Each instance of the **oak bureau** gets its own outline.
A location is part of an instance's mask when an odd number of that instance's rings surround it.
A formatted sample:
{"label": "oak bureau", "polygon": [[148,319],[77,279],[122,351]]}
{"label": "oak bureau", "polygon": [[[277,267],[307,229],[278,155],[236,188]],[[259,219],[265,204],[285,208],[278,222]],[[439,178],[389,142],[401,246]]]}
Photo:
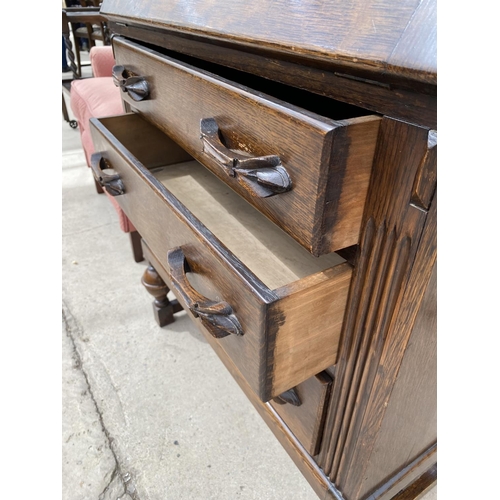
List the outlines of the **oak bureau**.
{"label": "oak bureau", "polygon": [[[124,115],[91,119],[95,151],[92,160],[93,175],[116,199],[141,235],[144,252],[149,264],[141,281],[154,297],[154,313],[161,327],[175,320],[175,312],[185,309],[320,497],[353,500],[419,498],[435,484],[437,475],[436,398],[436,173],[437,145],[436,102],[436,4],[434,0],[368,1],[277,0],[272,2],[233,0],[104,0],[100,12],[109,19],[116,62],[112,76],[122,91]],[[170,290],[177,300],[166,299]]]}

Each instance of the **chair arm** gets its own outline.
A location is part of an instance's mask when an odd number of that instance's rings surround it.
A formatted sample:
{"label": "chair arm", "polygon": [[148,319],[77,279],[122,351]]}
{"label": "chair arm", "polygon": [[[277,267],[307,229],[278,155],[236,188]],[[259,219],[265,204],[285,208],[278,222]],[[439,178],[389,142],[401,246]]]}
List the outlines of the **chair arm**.
{"label": "chair arm", "polygon": [[113,51],[111,46],[95,46],[91,48],[89,56],[94,77],[112,76],[112,69],[115,64],[115,60],[113,55]]}

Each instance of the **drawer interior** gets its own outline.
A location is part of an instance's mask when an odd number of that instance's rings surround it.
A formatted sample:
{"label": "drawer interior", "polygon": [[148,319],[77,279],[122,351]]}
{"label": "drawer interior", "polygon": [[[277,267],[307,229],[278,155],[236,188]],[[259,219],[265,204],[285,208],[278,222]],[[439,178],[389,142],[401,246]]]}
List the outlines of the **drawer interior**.
{"label": "drawer interior", "polygon": [[227,80],[233,84],[238,84],[256,93],[262,93],[267,98],[272,97],[281,102],[285,102],[288,107],[296,107],[301,108],[301,112],[307,111],[314,114],[337,121],[345,120],[375,114],[366,109],[298,88],[242,71],[156,46],[144,43],[143,45],[157,52]]}
{"label": "drawer interior", "polygon": [[310,275],[344,262],[342,258],[334,253],[317,258],[313,256],[239,196],[213,174],[196,161],[191,161],[154,169],[152,172],[159,181],[236,256],[268,287],[273,290]]}
{"label": "drawer interior", "polygon": [[[253,207],[207,169],[195,160],[162,166],[161,156],[163,151],[164,162],[169,164],[169,149],[164,148],[166,136],[153,126],[134,115],[106,118],[100,120],[121,144],[126,145],[127,149],[201,222],[272,291],[346,261],[334,252],[316,258]],[[138,133],[148,138],[148,148],[138,139]]]}

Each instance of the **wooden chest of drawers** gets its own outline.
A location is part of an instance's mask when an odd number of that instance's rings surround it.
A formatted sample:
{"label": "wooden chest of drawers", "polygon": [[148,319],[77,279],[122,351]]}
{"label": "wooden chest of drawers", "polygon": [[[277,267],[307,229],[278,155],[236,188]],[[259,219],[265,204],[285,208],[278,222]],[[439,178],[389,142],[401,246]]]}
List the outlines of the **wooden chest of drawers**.
{"label": "wooden chest of drawers", "polygon": [[[142,236],[145,255],[150,264],[144,282],[156,297],[155,308],[162,325],[182,306],[192,318],[321,498],[368,499],[415,498],[436,481],[435,371],[436,142],[435,4],[405,2],[388,5],[304,2],[297,6],[259,2],[250,7],[240,0],[223,5],[191,0],[182,3],[105,0],[102,8],[114,33],[115,82],[122,90],[127,114],[92,120],[94,175],[116,199]],[[180,304],[174,306],[165,297],[170,288]]]}

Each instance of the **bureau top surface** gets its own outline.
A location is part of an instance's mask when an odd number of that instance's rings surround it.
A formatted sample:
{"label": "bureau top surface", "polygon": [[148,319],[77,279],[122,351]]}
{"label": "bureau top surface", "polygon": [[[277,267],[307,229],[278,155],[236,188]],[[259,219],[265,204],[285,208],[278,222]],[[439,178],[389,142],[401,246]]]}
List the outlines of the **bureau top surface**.
{"label": "bureau top surface", "polygon": [[436,32],[436,0],[252,0],[144,0],[104,0],[100,12],[115,20],[125,20],[144,26],[178,31],[201,36],[215,38],[231,43],[262,48],[299,57],[313,59],[333,64],[337,67],[355,68],[381,75],[388,75],[436,85],[437,75]]}

